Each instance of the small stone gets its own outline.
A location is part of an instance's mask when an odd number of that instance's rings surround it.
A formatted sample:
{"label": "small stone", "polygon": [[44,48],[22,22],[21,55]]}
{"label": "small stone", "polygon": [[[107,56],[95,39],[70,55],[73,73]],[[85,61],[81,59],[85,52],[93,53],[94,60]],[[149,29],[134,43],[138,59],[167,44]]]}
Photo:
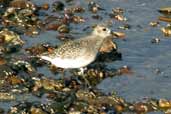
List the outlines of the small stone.
{"label": "small stone", "polygon": [[64,6],[65,7],[64,3],[60,1],[57,1],[53,3],[52,6],[53,11],[60,11],[64,10]]}
{"label": "small stone", "polygon": [[126,66],[124,66],[117,70],[119,71],[116,71],[120,74],[132,74],[133,72],[130,67],[129,67],[125,65]]}
{"label": "small stone", "polygon": [[31,114],[48,114],[40,108],[32,107],[31,106],[30,112],[31,110]]}
{"label": "small stone", "polygon": [[97,11],[101,10],[105,10],[102,8],[100,8],[102,7],[98,4],[92,1],[90,3],[89,1],[88,7],[89,11],[91,11],[93,13],[97,13]]}
{"label": "small stone", "polygon": [[123,15],[115,15],[114,18],[119,21],[127,21],[127,17],[126,19]]}
{"label": "small stone", "polygon": [[44,10],[48,10],[49,8],[49,4],[47,3],[45,3],[40,7]]}
{"label": "small stone", "polygon": [[139,114],[144,113],[148,111],[148,108],[145,104],[141,103],[138,103],[134,104],[134,111],[138,113]]}
{"label": "small stone", "polygon": [[2,65],[6,63],[6,60],[4,58],[0,57],[0,65]]}
{"label": "small stone", "polygon": [[125,38],[126,34],[125,36],[125,33],[121,32],[112,32],[112,36],[118,38]]}
{"label": "small stone", "polygon": [[17,99],[16,98],[15,96],[9,93],[1,92],[0,93],[0,101],[9,101]]}
{"label": "small stone", "polygon": [[162,7],[164,8],[160,8],[158,11],[163,14],[171,14],[171,7]]}
{"label": "small stone", "polygon": [[160,15],[158,19],[161,21],[168,22],[170,23],[171,21],[171,17],[161,16]]}
{"label": "small stone", "polygon": [[73,16],[72,21],[73,19],[73,22],[77,24],[77,23],[81,23],[85,22],[85,19],[83,17],[77,16]]}
{"label": "small stone", "polygon": [[160,99],[159,102],[159,107],[163,109],[170,108],[171,108],[171,102],[170,102],[165,99]]}
{"label": "small stone", "polygon": [[151,40],[151,44],[152,43],[158,44],[160,41],[160,39],[159,38],[155,38]]}
{"label": "small stone", "polygon": [[113,14],[123,14],[124,13],[124,9],[123,9],[119,7],[115,8],[113,8],[112,11]]}
{"label": "small stone", "polygon": [[63,24],[64,25],[59,26],[57,30],[59,33],[69,33],[69,27],[67,25]]}
{"label": "small stone", "polygon": [[10,2],[10,7],[14,7],[20,9],[31,8],[29,9],[35,10],[36,9],[35,5],[31,2],[26,0],[14,0]]}
{"label": "small stone", "polygon": [[112,41],[112,39],[105,39],[99,51],[103,53],[104,52],[110,52],[114,49],[117,50],[117,44]]}
{"label": "small stone", "polygon": [[159,22],[157,21],[153,21],[148,24],[152,27],[155,27],[159,25]]}
{"label": "small stone", "polygon": [[166,27],[161,28],[161,30],[164,34],[166,36],[170,36],[171,34],[171,25],[169,25]]}

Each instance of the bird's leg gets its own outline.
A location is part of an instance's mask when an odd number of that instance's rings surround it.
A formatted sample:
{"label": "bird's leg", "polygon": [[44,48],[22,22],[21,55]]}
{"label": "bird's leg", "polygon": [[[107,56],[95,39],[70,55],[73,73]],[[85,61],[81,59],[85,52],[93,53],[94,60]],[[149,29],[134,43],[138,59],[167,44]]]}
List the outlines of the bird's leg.
{"label": "bird's leg", "polygon": [[65,69],[63,69],[62,72],[61,79],[63,82],[63,84],[65,84],[65,80],[64,82],[65,76]]}
{"label": "bird's leg", "polygon": [[79,69],[78,75],[84,75],[84,70],[85,72],[86,68],[83,68],[83,67]]}
{"label": "bird's leg", "polygon": [[84,75],[84,70],[85,72],[86,68],[82,68],[84,67],[80,68],[80,74],[83,75]]}
{"label": "bird's leg", "polygon": [[89,87],[91,88],[90,82],[87,80],[86,75],[84,72],[86,69],[87,68],[80,68],[80,72],[79,73],[83,78],[85,82],[88,86]]}

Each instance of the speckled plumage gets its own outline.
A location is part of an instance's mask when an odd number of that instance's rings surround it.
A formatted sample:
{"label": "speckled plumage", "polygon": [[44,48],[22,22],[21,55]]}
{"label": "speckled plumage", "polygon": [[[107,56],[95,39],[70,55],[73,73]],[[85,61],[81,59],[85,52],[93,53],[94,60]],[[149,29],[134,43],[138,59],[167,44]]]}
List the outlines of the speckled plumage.
{"label": "speckled plumage", "polygon": [[89,64],[94,61],[98,52],[98,51],[102,44],[104,39],[108,37],[110,35],[110,31],[108,28],[101,26],[97,26],[92,33],[88,36],[78,39],[71,41],[69,41],[61,45],[56,49],[54,51],[52,54],[42,54],[40,57],[45,60],[49,61],[53,64],[58,67],[65,68],[80,68],[85,66]]}

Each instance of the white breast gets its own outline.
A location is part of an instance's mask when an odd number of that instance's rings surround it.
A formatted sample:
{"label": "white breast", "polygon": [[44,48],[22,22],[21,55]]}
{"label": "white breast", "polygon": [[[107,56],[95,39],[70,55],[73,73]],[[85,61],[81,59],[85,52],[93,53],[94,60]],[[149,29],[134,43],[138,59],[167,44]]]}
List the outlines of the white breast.
{"label": "white breast", "polygon": [[80,68],[86,66],[95,60],[95,57],[87,57],[89,58],[85,57],[79,57],[75,59],[66,59],[56,58],[52,59],[46,56],[44,56],[40,57],[45,60],[49,61],[54,65],[61,68]]}

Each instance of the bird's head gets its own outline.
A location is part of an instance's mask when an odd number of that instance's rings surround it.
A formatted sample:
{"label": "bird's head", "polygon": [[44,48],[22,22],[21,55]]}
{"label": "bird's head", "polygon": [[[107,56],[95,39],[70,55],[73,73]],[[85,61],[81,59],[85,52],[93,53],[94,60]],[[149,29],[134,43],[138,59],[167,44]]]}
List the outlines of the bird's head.
{"label": "bird's head", "polygon": [[97,25],[94,29],[92,33],[94,35],[96,35],[102,37],[107,37],[111,36],[111,30],[110,29],[106,27],[101,25]]}

